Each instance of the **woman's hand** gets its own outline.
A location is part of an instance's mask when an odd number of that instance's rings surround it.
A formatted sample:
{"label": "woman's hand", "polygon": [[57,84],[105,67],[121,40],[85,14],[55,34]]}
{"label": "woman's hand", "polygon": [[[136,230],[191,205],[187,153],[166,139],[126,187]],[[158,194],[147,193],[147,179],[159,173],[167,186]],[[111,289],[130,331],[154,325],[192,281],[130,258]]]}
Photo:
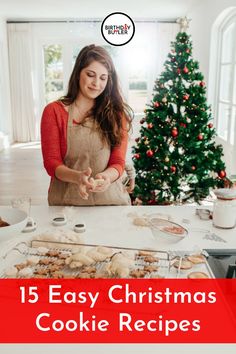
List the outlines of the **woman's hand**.
{"label": "woman's hand", "polygon": [[[95,177],[95,179],[91,178],[90,177],[89,181],[93,186],[93,188],[89,191],[94,192],[103,192],[108,189],[108,188],[111,184],[111,181],[109,176],[104,172],[100,173],[98,173]],[[101,183],[99,183],[99,180],[101,180]],[[96,180],[96,184],[95,182]]]}
{"label": "woman's hand", "polygon": [[88,193],[93,187],[92,183],[89,181],[92,171],[90,167],[89,166],[86,170],[78,172],[78,177],[76,182],[78,185],[79,193],[82,199],[88,199],[89,194]]}
{"label": "woman's hand", "polygon": [[126,188],[127,191],[130,195],[133,191],[135,186],[135,179],[132,178],[132,180],[131,178]]}
{"label": "woman's hand", "polygon": [[88,199],[89,194],[88,193],[91,188],[93,188],[93,186],[89,181],[92,171],[90,167],[89,166],[86,170],[80,171],[75,170],[71,169],[64,165],[61,165],[56,168],[55,175],[55,177],[62,181],[72,183],[74,183],[78,185],[79,195],[84,199]]}

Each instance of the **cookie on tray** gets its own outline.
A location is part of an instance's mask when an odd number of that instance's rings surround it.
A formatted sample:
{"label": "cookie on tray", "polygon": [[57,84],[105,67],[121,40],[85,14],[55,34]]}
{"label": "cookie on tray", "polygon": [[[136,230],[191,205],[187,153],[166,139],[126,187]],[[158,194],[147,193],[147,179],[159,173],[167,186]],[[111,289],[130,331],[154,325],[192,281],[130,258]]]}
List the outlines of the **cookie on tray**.
{"label": "cookie on tray", "polygon": [[179,266],[181,270],[186,270],[191,269],[193,265],[191,261],[190,263],[190,261],[186,259],[182,259],[180,263],[180,260],[178,260],[173,264],[175,268],[179,268]]}
{"label": "cookie on tray", "polygon": [[132,270],[129,274],[132,278],[141,278],[145,277],[145,276],[147,272],[141,269],[134,269],[136,270]]}
{"label": "cookie on tray", "polygon": [[192,272],[188,274],[188,278],[191,279],[198,279],[209,278],[209,277],[206,273],[202,272]]}
{"label": "cookie on tray", "polygon": [[145,262],[152,263],[159,262],[159,258],[151,256],[146,256],[144,259]]}
{"label": "cookie on tray", "polygon": [[156,272],[157,271],[159,267],[158,267],[154,265],[147,265],[145,266],[144,267],[144,271],[149,273]]}
{"label": "cookie on tray", "polygon": [[192,255],[187,257],[188,260],[194,264],[198,264],[205,263],[205,257],[203,255],[199,254],[195,255]]}

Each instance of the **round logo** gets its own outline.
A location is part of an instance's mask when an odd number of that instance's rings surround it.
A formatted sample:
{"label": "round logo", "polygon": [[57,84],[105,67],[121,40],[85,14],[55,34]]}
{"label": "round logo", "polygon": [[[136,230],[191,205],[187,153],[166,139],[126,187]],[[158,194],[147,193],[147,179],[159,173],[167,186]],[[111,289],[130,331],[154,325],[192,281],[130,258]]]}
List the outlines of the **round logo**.
{"label": "round logo", "polygon": [[135,31],[135,26],[133,21],[129,16],[124,13],[120,12],[116,12],[107,16],[103,21],[101,26],[101,30],[103,38],[110,44],[116,46],[121,46],[126,44],[133,38]]}

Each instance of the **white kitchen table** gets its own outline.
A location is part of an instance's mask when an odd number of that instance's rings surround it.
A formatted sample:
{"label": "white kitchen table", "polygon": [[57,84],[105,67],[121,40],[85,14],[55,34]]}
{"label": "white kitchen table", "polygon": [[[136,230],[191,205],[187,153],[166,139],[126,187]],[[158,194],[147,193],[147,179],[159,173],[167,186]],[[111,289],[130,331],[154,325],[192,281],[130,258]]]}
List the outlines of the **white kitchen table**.
{"label": "white kitchen table", "polygon": [[[68,224],[60,228],[72,230],[74,225],[81,222],[86,222],[86,232],[83,234],[84,242],[88,243],[127,247],[142,248],[148,248],[168,250],[190,250],[206,248],[236,248],[236,229],[225,230],[212,227],[212,220],[206,221],[200,220],[195,213],[197,207],[189,206],[164,206],[126,207],[121,206],[117,207],[89,207],[65,208],[64,211],[67,215],[69,219]],[[162,353],[167,354],[175,352],[177,354],[186,354],[191,353],[196,354],[202,352],[209,354],[219,354],[223,353],[232,354],[236,352],[236,344],[149,344],[144,344],[29,344],[0,344],[0,352],[5,354],[42,353],[49,354],[53,350],[60,354],[68,353],[75,354],[79,352],[99,354],[103,353],[122,353],[127,354],[133,352],[140,354],[144,352],[148,354]],[[187,238],[176,243],[171,243],[163,238],[154,238],[150,228],[135,226],[132,221],[132,217],[127,215],[131,213],[140,216],[154,214],[163,214],[164,217],[169,216],[172,221],[179,223],[189,230]],[[20,233],[11,239],[0,244],[0,255],[4,254],[17,243],[23,241],[28,241],[40,234],[50,230],[58,230],[58,227],[53,226],[51,222],[53,218],[64,209],[60,207],[33,206],[31,209],[31,215],[37,223],[37,228],[34,232],[28,233]],[[227,242],[211,241],[204,238],[208,231],[217,235]]]}
{"label": "white kitchen table", "polygon": [[[73,230],[74,225],[82,222],[86,224],[86,230],[83,234],[83,239],[86,244],[95,244],[113,246],[162,250],[180,250],[193,251],[205,248],[236,248],[236,229],[221,229],[217,228],[212,225],[212,220],[201,220],[196,214],[196,207],[192,206],[122,206],[78,207],[60,207],[32,206],[31,211],[31,215],[37,223],[37,228],[34,232],[26,233],[20,233],[8,240],[1,243],[0,251],[0,255],[2,255],[20,241],[29,241],[41,234],[49,231],[52,233],[59,229],[68,230]],[[177,242],[170,241],[170,237],[154,237],[150,227],[137,226],[133,224],[133,219],[135,215],[139,217],[152,215],[165,218],[169,217],[171,221],[178,223],[185,227],[188,231],[188,235],[183,239]],[[52,226],[52,219],[63,211],[69,220],[65,226]],[[206,234],[214,234],[225,240],[225,242],[206,239]]]}

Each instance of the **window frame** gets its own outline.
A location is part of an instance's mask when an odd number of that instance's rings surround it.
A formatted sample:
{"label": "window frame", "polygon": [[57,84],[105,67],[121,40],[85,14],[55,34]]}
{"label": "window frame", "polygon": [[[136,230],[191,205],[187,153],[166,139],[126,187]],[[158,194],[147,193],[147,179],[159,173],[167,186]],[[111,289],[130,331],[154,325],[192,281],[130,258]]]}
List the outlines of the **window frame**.
{"label": "window frame", "polygon": [[[236,117],[232,117],[236,107],[236,103],[233,102],[233,98],[236,82],[236,41],[232,41],[232,58],[230,62],[222,62],[223,38],[224,34],[230,26],[234,23],[233,38],[236,38],[236,8],[230,15],[226,17],[219,27],[218,32],[218,47],[217,54],[216,75],[215,84],[216,84],[214,104],[214,111],[216,126],[217,133],[220,138],[232,146],[236,146],[236,132],[235,121]],[[230,66],[230,72],[229,95],[229,99],[227,100],[221,99],[220,94],[220,90],[222,81],[221,76],[222,71],[222,67],[227,65]],[[221,122],[219,114],[220,108],[219,110],[220,104],[227,105],[229,106],[229,116],[227,130],[227,137],[222,136],[220,129],[220,124]],[[231,129],[233,125],[234,131],[234,139],[231,138],[232,134]]]}

